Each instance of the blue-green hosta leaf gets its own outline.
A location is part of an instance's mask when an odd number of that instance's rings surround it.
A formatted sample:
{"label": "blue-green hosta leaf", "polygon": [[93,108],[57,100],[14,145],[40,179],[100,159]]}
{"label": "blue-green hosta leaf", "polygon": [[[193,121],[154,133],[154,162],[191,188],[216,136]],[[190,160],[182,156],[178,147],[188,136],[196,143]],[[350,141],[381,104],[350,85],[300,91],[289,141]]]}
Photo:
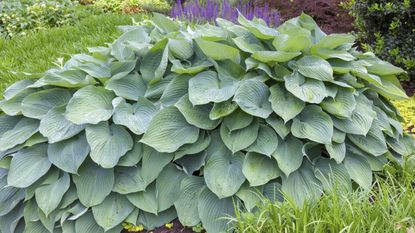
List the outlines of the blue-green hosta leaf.
{"label": "blue-green hosta leaf", "polygon": [[278,145],[278,137],[276,133],[271,127],[264,125],[260,125],[257,138],[256,141],[247,148],[244,150],[251,152],[255,152],[271,157],[272,154],[276,149]]}
{"label": "blue-green hosta leaf", "polygon": [[120,97],[118,97],[113,100],[114,111],[113,118],[113,122],[116,124],[125,126],[135,134],[138,135],[145,133],[153,117],[156,113],[158,109],[152,102],[148,100],[143,97],[139,97],[136,103],[132,104],[132,105],[128,103]]}
{"label": "blue-green hosta leaf", "polygon": [[235,102],[228,100],[223,102],[218,103],[214,103],[214,104],[209,114],[209,118],[212,120],[216,120],[229,115],[233,113],[238,107],[238,106]]}
{"label": "blue-green hosta leaf", "polygon": [[388,151],[386,140],[381,129],[378,124],[374,122],[371,128],[365,136],[361,135],[357,135],[349,134],[347,136],[357,147],[366,152],[374,156],[378,156],[382,155]]}
{"label": "blue-green hosta leaf", "polygon": [[12,116],[21,114],[22,109],[22,105],[21,105],[24,98],[31,94],[36,92],[36,89],[26,89],[22,91],[16,94],[16,95],[9,99],[1,100],[0,103],[0,109],[5,113]]}
{"label": "blue-green hosta leaf", "polygon": [[186,93],[175,105],[177,107],[188,123],[202,129],[211,130],[215,128],[220,124],[220,120],[212,120],[209,118],[209,114],[211,110],[212,106],[212,105],[209,104],[205,105],[192,105],[192,104],[189,99],[189,97]]}
{"label": "blue-green hosta leaf", "polygon": [[408,156],[415,153],[415,142],[413,138],[409,135],[408,135],[404,134],[406,135],[400,136],[397,138],[392,138],[388,137],[387,140],[387,144],[396,152],[404,156]]}
{"label": "blue-green hosta leaf", "polygon": [[187,123],[186,119],[180,112],[177,108],[171,106],[166,108],[159,111],[153,118],[149,126],[147,131],[144,135],[140,142],[148,145],[160,152],[174,152],[180,147],[185,144],[189,143],[193,143],[197,140],[199,133],[199,129]]}
{"label": "blue-green hosta leaf", "polygon": [[134,73],[122,77],[117,79],[113,78],[107,81],[105,85],[105,88],[114,92],[118,96],[122,97],[129,100],[133,100],[137,101],[139,97],[140,97],[144,96],[147,89],[146,85],[144,82],[143,78],[138,73]]}
{"label": "blue-green hosta leaf", "polygon": [[400,84],[399,80],[393,75],[389,75],[391,76],[383,76],[382,79],[382,85],[376,84],[368,84],[369,87],[388,99],[393,99],[398,100],[407,99],[408,97],[403,89]]}
{"label": "blue-green hosta leaf", "polygon": [[[28,222],[25,224],[25,228],[23,232],[24,233],[47,233],[51,232],[39,221],[36,221],[34,222]],[[30,228],[30,232],[29,230]]]}
{"label": "blue-green hosta leaf", "polygon": [[131,60],[123,61],[117,61],[111,62],[111,71],[112,79],[116,79],[121,78],[127,75],[133,71],[134,70],[137,63],[137,60],[135,59]]}
{"label": "blue-green hosta leaf", "polygon": [[116,167],[115,170],[115,182],[114,184],[113,191],[122,194],[127,194],[142,191],[144,191],[147,185],[143,178],[142,177],[142,170],[141,166],[136,166],[134,167]]}
{"label": "blue-green hosta leaf", "polygon": [[177,214],[175,208],[173,207],[167,210],[157,214],[157,215],[143,211],[140,211],[138,219],[138,223],[139,225],[143,225],[145,229],[154,229],[162,226],[168,223],[177,218]]}
{"label": "blue-green hosta leaf", "polygon": [[280,51],[289,52],[299,52],[304,50],[308,48],[312,43],[311,39],[308,35],[300,34],[278,34],[280,35],[276,36],[272,43],[274,47],[275,48]]}
{"label": "blue-green hosta leaf", "polygon": [[324,59],[331,59],[335,58],[350,62],[356,59],[353,55],[348,52],[344,50],[330,49],[326,48],[314,47],[311,50],[312,55],[314,55],[320,57]]}
{"label": "blue-green hosta leaf", "polygon": [[137,27],[133,29],[126,32],[115,41],[112,47],[111,51],[111,55],[113,55],[117,60],[122,61],[130,59],[134,57],[134,52],[125,45],[129,42],[141,43],[145,44],[149,43],[151,39],[148,35],[144,28],[140,27]]}
{"label": "blue-green hosta leaf", "polygon": [[125,155],[128,151],[132,149],[133,145],[133,140],[131,136],[128,132],[124,127],[113,124],[111,125],[107,122],[103,122],[96,125],[88,125],[86,128],[86,136],[88,143],[91,147],[91,151],[90,156],[94,162],[101,166],[105,168],[111,168],[117,165],[120,158]]}
{"label": "blue-green hosta leaf", "polygon": [[292,63],[293,68],[295,69],[301,74],[306,77],[307,77],[322,81],[332,81],[333,79],[333,70],[331,67],[330,63],[323,59],[315,56],[305,56],[303,57],[297,61]]}
{"label": "blue-green hosta leaf", "polygon": [[232,152],[233,153],[237,152],[248,147],[253,143],[254,143],[257,138],[258,135],[259,125],[258,121],[256,119],[252,121],[252,123],[244,128],[233,130],[229,129],[226,124],[221,124],[220,131],[220,135],[224,143]]}
{"label": "blue-green hosta leaf", "polygon": [[204,60],[197,62],[196,62],[191,65],[186,64],[182,64],[181,61],[177,60],[172,60],[171,62],[173,65],[171,69],[172,72],[179,74],[188,74],[193,75],[203,71],[212,66],[212,63],[208,61]]}
{"label": "blue-green hosta leaf", "polygon": [[113,108],[111,102],[115,96],[112,92],[105,89],[102,87],[88,86],[78,90],[73,96],[66,107],[65,118],[72,122],[76,124],[96,124],[102,121],[106,121],[111,117],[113,112]]}
{"label": "blue-green hosta leaf", "polygon": [[0,114],[0,138],[6,132],[13,129],[16,125],[22,118],[21,116],[10,116],[6,114]]}
{"label": "blue-green hosta leaf", "polygon": [[135,137],[133,136],[134,145],[132,150],[128,151],[123,157],[121,157],[117,165],[118,166],[130,167],[134,166],[142,159],[143,155],[143,144],[138,142],[139,138],[140,137]]}
{"label": "blue-green hosta leaf", "polygon": [[324,112],[319,106],[311,105],[307,105],[304,109],[302,113],[294,119],[291,128],[292,133],[295,137],[300,138],[308,139],[322,144],[330,144],[333,133],[333,122],[329,115]]}
{"label": "blue-green hosta leaf", "polygon": [[134,209],[134,207],[128,200],[124,195],[116,194],[113,193],[106,197],[104,201],[100,204],[92,207],[92,211],[94,218],[99,226],[100,226],[106,231],[112,229],[124,221],[124,220]]}
{"label": "blue-green hosta leaf", "polygon": [[67,70],[59,70],[47,71],[44,76],[35,82],[32,86],[44,86],[49,85],[68,88],[78,88],[86,86],[95,84],[96,82],[93,77],[87,75],[84,71],[78,70],[69,69]]}
{"label": "blue-green hosta leaf", "polygon": [[263,186],[257,187],[250,187],[248,183],[245,183],[236,194],[236,196],[242,200],[245,208],[249,211],[252,211],[257,205],[261,203],[262,193]]}
{"label": "blue-green hosta leaf", "polygon": [[270,87],[270,95],[269,100],[271,103],[273,111],[279,116],[283,118],[285,123],[287,122],[299,114],[305,107],[305,103],[301,100],[297,98],[289,92],[283,87],[279,84],[276,84]]}
{"label": "blue-green hosta leaf", "polygon": [[186,60],[192,57],[194,52],[193,48],[193,44],[191,40],[181,39],[175,39],[169,38],[168,41],[168,46],[171,53],[174,57],[182,60]]}
{"label": "blue-green hosta leaf", "polygon": [[179,30],[179,24],[176,22],[168,18],[164,15],[163,14],[154,12],[153,15],[152,20],[155,25],[160,29],[166,33],[173,32],[175,32]]}
{"label": "blue-green hosta leaf", "polygon": [[196,41],[196,43],[201,50],[206,56],[215,60],[221,61],[222,60],[230,60],[237,64],[239,64],[241,60],[241,57],[238,49],[235,48],[222,43],[216,42],[211,41],[199,38],[198,38],[194,40]]}
{"label": "blue-green hosta leaf", "polygon": [[164,89],[163,93],[160,98],[160,102],[161,102],[163,107],[165,107],[173,105],[177,103],[182,97],[188,93],[188,87],[189,79],[192,77],[188,75],[178,75],[172,79]]}
{"label": "blue-green hosta leaf", "polygon": [[360,94],[360,95],[356,97],[356,106],[350,118],[343,119],[335,118],[337,117],[332,117],[333,122],[335,127],[341,131],[349,134],[362,135],[366,135],[371,127],[373,121],[377,116],[376,112],[372,109],[373,102],[368,99],[364,94]]}
{"label": "blue-green hosta leaf", "polygon": [[301,207],[307,202],[314,202],[319,199],[323,192],[322,184],[319,179],[318,180],[314,174],[312,165],[307,161],[309,160],[304,160],[300,168],[292,173],[286,178],[282,179],[282,190],[287,196],[291,200],[299,207]]}
{"label": "blue-green hosta leaf", "polygon": [[0,220],[0,229],[2,233],[6,233],[23,232],[23,230],[24,226],[23,221],[19,221],[24,217],[23,215],[23,211],[24,207],[23,204],[21,204],[6,215],[1,217]]}
{"label": "blue-green hosta leaf", "polygon": [[15,96],[21,92],[34,83],[34,81],[30,79],[24,79],[26,80],[21,80],[16,82],[11,85],[5,90],[3,95],[6,100],[13,98]]}
{"label": "blue-green hosta leaf", "polygon": [[316,43],[325,37],[326,35],[318,26],[316,22],[314,21],[312,17],[304,13],[303,12],[300,16],[287,21],[285,22],[287,23],[296,25],[300,27],[309,31],[312,37],[313,43]]}
{"label": "blue-green hosta leaf", "polygon": [[27,117],[32,118],[38,119],[42,119],[47,113],[51,108],[62,106],[67,104],[71,97],[71,92],[65,89],[57,88],[53,88],[51,89],[44,90],[37,92],[33,93],[25,97],[22,102],[22,114]]}
{"label": "blue-green hosta leaf", "polygon": [[56,182],[47,185],[43,185],[36,189],[35,194],[36,201],[39,207],[43,212],[47,216],[53,212],[56,209],[60,203],[64,195],[69,188],[70,184],[70,178],[68,174],[64,173]]}
{"label": "blue-green hosta leaf", "polygon": [[259,81],[251,80],[245,80],[242,84],[236,91],[235,95],[233,99],[239,106],[242,110],[252,115],[257,117],[266,118],[272,113],[271,104],[268,100],[270,93],[267,85]]}
{"label": "blue-green hosta leaf", "polygon": [[165,90],[166,86],[171,83],[172,80],[178,76],[180,75],[172,73],[164,77],[159,82],[148,84],[146,94],[143,96],[146,98],[152,100],[158,101],[162,95]]}
{"label": "blue-green hosta leaf", "polygon": [[29,148],[23,149],[17,152],[13,157],[10,165],[9,172],[7,179],[8,185],[20,188],[25,188],[29,186],[41,178],[50,169],[51,165],[47,157],[47,144],[39,144]]}
{"label": "blue-green hosta leaf", "polygon": [[186,144],[181,147],[175,152],[175,156],[174,160],[180,159],[182,157],[186,155],[190,155],[198,153],[206,149],[209,145],[211,141],[211,137],[209,133],[206,133],[206,131],[200,131],[198,139],[195,143],[190,144]]}
{"label": "blue-green hosta leaf", "polygon": [[138,192],[136,193],[132,193],[127,195],[128,200],[135,206],[141,210],[151,213],[156,214],[158,213],[157,192],[155,183],[153,183],[147,187],[145,191]]}
{"label": "blue-green hosta leaf", "polygon": [[247,29],[258,38],[261,39],[265,40],[272,39],[279,34],[277,30],[274,29],[269,27],[264,23],[263,24],[259,22],[257,18],[256,21],[252,21],[247,19],[241,14],[239,14],[238,17],[238,21],[241,25]]}
{"label": "blue-green hosta leaf", "polygon": [[397,67],[393,65],[388,62],[380,60],[380,59],[375,58],[368,61],[370,62],[370,66],[367,66],[367,70],[371,73],[381,76],[382,76],[396,75],[401,74],[406,72],[401,68]]}
{"label": "blue-green hosta leaf", "polygon": [[229,131],[233,131],[235,130],[242,129],[248,126],[252,123],[254,119],[252,115],[250,115],[239,109],[238,109],[228,116],[224,118],[223,123]]}
{"label": "blue-green hosta leaf", "polygon": [[304,76],[297,72],[295,72],[292,74],[284,77],[285,83],[285,88],[295,96],[305,102],[320,104],[324,98],[328,96],[326,88],[323,82],[318,80],[313,79],[304,77]]}
{"label": "blue-green hosta leaf", "polygon": [[330,144],[326,144],[325,147],[331,158],[333,159],[339,164],[343,161],[346,155],[346,146],[344,142],[342,143],[333,142]]}
{"label": "blue-green hosta leaf", "polygon": [[347,43],[354,43],[355,39],[355,37],[351,34],[342,34],[334,33],[324,37],[313,46],[315,47],[319,47],[323,48],[334,49],[338,47]]}
{"label": "blue-green hosta leaf", "polygon": [[81,203],[86,207],[91,207],[99,204],[103,202],[106,197],[110,194],[112,189],[114,185],[114,173],[113,169],[105,169],[90,161],[81,166],[79,170],[79,175],[72,175],[73,183],[74,181],[77,191],[78,197]]}
{"label": "blue-green hosta leaf", "polygon": [[100,227],[95,220],[93,215],[92,212],[87,212],[89,213],[84,214],[78,219],[76,220],[75,225],[75,231],[73,232],[79,232],[98,233],[116,233],[121,231],[122,230],[122,226],[120,225],[114,228],[107,231]]}
{"label": "blue-green hosta leaf", "polygon": [[237,88],[238,84],[237,80],[229,77],[218,76],[217,72],[211,71],[206,71],[198,74],[194,77],[189,80],[189,99],[193,105],[202,105],[211,102],[219,103],[225,101],[229,99],[234,95]]}
{"label": "blue-green hosta leaf", "polygon": [[203,177],[192,176],[188,176],[183,179],[180,185],[180,193],[178,199],[174,203],[180,223],[186,226],[193,226],[197,225],[200,221],[198,207],[199,196],[201,192],[203,187],[205,187],[205,182]]}
{"label": "blue-green hosta leaf", "polygon": [[369,189],[371,187],[372,183],[372,173],[370,165],[366,159],[356,154],[350,153],[350,151],[348,151],[344,160],[344,165],[352,180],[354,181],[360,186],[365,189]]}
{"label": "blue-green hosta leaf", "polygon": [[272,158],[253,152],[248,152],[245,157],[243,164],[242,171],[244,175],[249,182],[250,186],[258,186],[263,185],[267,183],[271,180],[276,178],[282,175],[282,173],[278,167],[276,161]]}
{"label": "blue-green hosta leaf", "polygon": [[266,50],[264,46],[262,45],[261,41],[256,38],[255,36],[250,33],[247,33],[245,34],[232,39],[233,41],[239,49],[245,52],[252,53],[253,53],[256,51],[262,51]]}
{"label": "blue-green hosta leaf", "polygon": [[333,136],[332,141],[338,143],[343,143],[345,141],[346,133],[343,132],[334,128],[333,131]]}
{"label": "blue-green hosta leaf", "polygon": [[48,158],[51,163],[60,169],[69,173],[77,174],[78,169],[86,158],[90,151],[90,147],[87,141],[84,132],[70,139],[50,144],[49,145],[47,153],[48,153]]}
{"label": "blue-green hosta leaf", "polygon": [[203,151],[195,154],[190,154],[183,157],[179,159],[175,159],[175,163],[176,163],[181,166],[181,167],[186,174],[191,175],[196,171],[200,170],[205,164],[205,163],[207,156],[207,151]]}
{"label": "blue-green hosta leaf", "polygon": [[10,127],[6,128],[7,131],[2,132],[2,134],[0,138],[0,149],[1,151],[5,151],[25,142],[27,140],[31,137],[37,132],[38,132],[39,125],[39,121],[34,119],[26,118],[21,118],[17,124],[15,124],[13,128],[9,129]]}
{"label": "blue-green hosta leaf", "polygon": [[268,118],[266,119],[266,123],[272,127],[282,139],[286,139],[285,138],[291,131],[291,124],[289,123],[285,124],[283,120],[283,119],[280,118],[273,114]]}
{"label": "blue-green hosta leaf", "polygon": [[252,54],[252,56],[253,58],[261,62],[267,63],[274,62],[286,62],[291,60],[296,57],[301,55],[301,52],[293,52],[273,51],[257,51]]}
{"label": "blue-green hosta leaf", "polygon": [[201,193],[199,197],[198,203],[198,207],[199,217],[202,223],[204,228],[209,232],[226,232],[229,228],[228,221],[224,218],[234,215],[234,207],[232,198],[219,198],[207,188],[204,188]]}
{"label": "blue-green hosta leaf", "polygon": [[41,119],[39,127],[39,132],[44,136],[48,138],[48,143],[53,143],[68,139],[76,135],[85,129],[85,125],[77,125],[71,122],[64,117],[64,114],[66,109],[65,105],[60,107],[57,107],[52,109],[47,112],[45,116]]}
{"label": "blue-green hosta leaf", "polygon": [[355,97],[352,90],[351,90],[344,88],[339,88],[335,97],[333,98],[327,98],[321,103],[321,107],[327,112],[335,116],[337,116],[341,118],[348,118],[352,116],[353,112],[356,107],[356,102]]}
{"label": "blue-green hosta leaf", "polygon": [[210,190],[214,193],[221,199],[227,197],[234,195],[239,189],[244,182],[245,178],[242,171],[244,156],[241,152],[234,154],[216,154],[211,156],[207,162],[204,168],[204,175],[205,181]]}
{"label": "blue-green hosta leaf", "polygon": [[170,164],[165,167],[156,180],[156,184],[158,204],[158,212],[160,212],[169,209],[179,197],[181,189],[180,190],[180,185],[183,179],[188,176],[184,172],[180,170],[173,164]]}
{"label": "blue-green hosta leaf", "polygon": [[324,190],[329,191],[334,191],[335,189],[343,191],[352,191],[352,186],[351,179],[348,173],[346,168],[343,164],[339,164],[329,159],[323,158],[319,158],[315,163],[315,168],[314,172],[316,177],[321,181]]}
{"label": "blue-green hosta leaf", "polygon": [[142,75],[143,80],[147,83],[154,83],[160,80],[163,76],[166,70],[168,62],[168,57],[169,51],[167,42],[169,41],[165,38],[166,39],[161,40],[154,45],[144,57],[140,66],[140,72]]}
{"label": "blue-green hosta leaf", "polygon": [[180,184],[182,180],[186,177],[185,173],[179,170],[172,164],[170,164],[161,172],[155,183],[151,184],[145,191],[129,194],[127,197],[135,206],[143,210],[157,215],[158,213],[168,209],[172,206],[175,201],[179,198],[180,190]]}
{"label": "blue-green hosta leaf", "polygon": [[262,62],[258,61],[251,57],[247,57],[249,58],[245,59],[246,71],[249,71],[253,69],[259,70],[264,72],[270,77],[274,79],[278,80],[276,76],[277,75],[274,75],[270,67],[266,64]]}
{"label": "blue-green hosta leaf", "polygon": [[11,212],[23,199],[24,201],[25,195],[25,189],[21,189],[10,186],[6,186],[7,184],[7,178],[5,177],[0,179],[0,216],[4,216]]}
{"label": "blue-green hosta leaf", "polygon": [[143,150],[142,169],[142,177],[145,182],[146,186],[153,182],[159,175],[165,166],[171,162],[173,158],[173,154],[163,153],[161,153],[152,148],[148,146],[144,146]]}
{"label": "blue-green hosta leaf", "polygon": [[302,151],[303,143],[298,139],[292,136],[288,136],[285,140],[279,140],[277,148],[272,155],[277,161],[279,169],[287,176],[288,176],[293,172],[297,170],[301,166],[303,159],[303,155]]}

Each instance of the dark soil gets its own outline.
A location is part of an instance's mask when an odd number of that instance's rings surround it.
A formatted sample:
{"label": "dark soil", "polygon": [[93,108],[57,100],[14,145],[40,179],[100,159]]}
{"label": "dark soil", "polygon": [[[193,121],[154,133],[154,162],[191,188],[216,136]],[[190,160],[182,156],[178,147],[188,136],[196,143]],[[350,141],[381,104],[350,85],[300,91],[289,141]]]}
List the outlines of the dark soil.
{"label": "dark soil", "polygon": [[[192,229],[182,226],[178,220],[179,219],[175,219],[172,223],[173,223],[173,227],[170,229],[164,226],[162,227],[160,227],[151,231],[142,231],[138,233],[141,233],[162,233],[195,233]],[[129,232],[125,230],[121,233],[127,233]]]}
{"label": "dark soil", "polygon": [[402,82],[402,85],[408,96],[413,96],[415,93],[415,80],[411,80],[411,81]]}

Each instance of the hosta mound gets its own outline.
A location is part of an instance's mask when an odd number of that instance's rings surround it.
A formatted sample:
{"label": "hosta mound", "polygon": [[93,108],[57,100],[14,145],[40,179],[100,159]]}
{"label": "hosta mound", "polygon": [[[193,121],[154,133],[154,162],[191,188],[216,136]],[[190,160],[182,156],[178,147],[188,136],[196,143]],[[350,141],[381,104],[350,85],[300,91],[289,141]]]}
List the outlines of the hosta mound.
{"label": "hosta mound", "polygon": [[352,181],[366,189],[372,185],[372,171],[378,171],[390,160],[399,162],[414,151],[413,138],[404,135],[400,124],[401,116],[388,99],[406,98],[395,76],[404,71],[378,59],[373,54],[357,52],[353,47],[354,38],[350,35],[325,35],[308,15],[304,15],[286,22],[277,29],[269,28],[260,20],[249,21],[240,15],[240,25],[218,19],[218,26],[207,25],[188,28],[156,14],[153,19],[138,26],[122,27],[125,33],[108,47],[90,48],[91,53],[74,55],[64,66],[48,70],[40,79],[20,81],[8,88],[1,103],[0,134],[1,167],[0,172],[0,232],[74,232],[78,233],[121,232],[121,222],[142,224],[149,230],[178,217],[183,225],[192,226],[201,222],[208,232],[216,233],[226,229],[226,219],[220,218],[234,213],[234,204],[252,210],[258,202],[260,193],[273,200],[282,200],[282,193],[300,207],[305,201],[316,201],[323,192],[334,188],[352,190]]}

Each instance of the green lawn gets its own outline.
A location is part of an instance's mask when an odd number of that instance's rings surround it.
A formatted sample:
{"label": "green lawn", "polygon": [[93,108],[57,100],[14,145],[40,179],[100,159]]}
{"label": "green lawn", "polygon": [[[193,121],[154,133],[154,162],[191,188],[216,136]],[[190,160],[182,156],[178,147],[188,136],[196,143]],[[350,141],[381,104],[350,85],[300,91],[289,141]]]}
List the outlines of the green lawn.
{"label": "green lawn", "polygon": [[72,54],[86,52],[88,47],[103,45],[107,42],[111,42],[122,33],[115,26],[131,24],[131,16],[137,19],[143,16],[137,15],[130,15],[110,13],[106,14],[98,15],[88,17],[75,24],[75,25],[49,29],[31,34],[24,37],[18,37],[8,40],[0,39],[0,91],[2,91],[9,85],[18,80],[25,78],[25,76],[16,72],[38,73],[44,71],[53,66],[53,62],[62,57],[66,59]]}

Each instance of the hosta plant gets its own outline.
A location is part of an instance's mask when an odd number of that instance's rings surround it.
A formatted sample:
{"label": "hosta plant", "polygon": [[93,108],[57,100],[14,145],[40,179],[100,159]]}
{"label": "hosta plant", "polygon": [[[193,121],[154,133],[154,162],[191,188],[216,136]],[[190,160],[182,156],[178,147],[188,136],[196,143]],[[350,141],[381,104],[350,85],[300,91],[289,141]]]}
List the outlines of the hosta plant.
{"label": "hosta plant", "polygon": [[291,20],[276,28],[270,28],[260,19],[249,20],[239,15],[239,25],[219,18],[216,26],[207,24],[190,27],[156,14],[153,19],[139,25],[122,27],[125,33],[108,47],[90,48],[90,54],[76,54],[61,67],[50,69],[39,79],[19,81],[8,88],[1,103],[0,130],[0,229],[1,233],[18,232],[46,232],[83,233],[120,232],[123,221],[151,229],[177,218],[186,226],[202,225],[210,233],[222,232],[228,228],[226,216],[232,215],[237,207],[254,211],[261,195],[276,201],[290,200],[300,207],[305,202],[311,202],[335,188],[347,191],[359,186],[367,190],[371,187],[373,171],[379,171],[389,160],[400,162],[414,151],[414,140],[402,132],[400,114],[391,103],[391,99],[406,98],[396,78],[403,70],[379,59],[370,53],[361,53],[354,49],[354,36],[338,34],[325,35],[307,14]]}

